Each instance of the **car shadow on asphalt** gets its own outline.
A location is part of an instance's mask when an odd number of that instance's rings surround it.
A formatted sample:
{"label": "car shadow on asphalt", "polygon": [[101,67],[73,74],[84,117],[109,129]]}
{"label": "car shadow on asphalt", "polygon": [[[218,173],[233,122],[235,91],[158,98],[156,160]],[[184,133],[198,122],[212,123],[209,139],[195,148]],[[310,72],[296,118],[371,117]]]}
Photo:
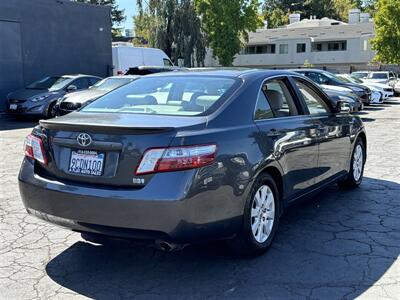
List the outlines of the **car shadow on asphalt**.
{"label": "car shadow on asphalt", "polygon": [[47,275],[58,284],[77,293],[91,298],[100,299],[130,298],[139,297],[152,299],[157,298],[205,298],[209,297],[274,298],[301,298],[305,297],[326,298],[353,298],[361,294],[375,283],[387,272],[398,257],[400,250],[399,218],[400,208],[399,199],[400,187],[398,183],[366,177],[360,188],[352,191],[340,190],[337,186],[333,186],[314,197],[289,208],[282,217],[280,227],[274,242],[269,251],[260,257],[249,259],[242,259],[232,256],[220,242],[197,246],[190,246],[179,252],[164,253],[149,247],[119,244],[103,246],[84,242],[77,242],[49,261],[46,267]]}
{"label": "car shadow on asphalt", "polygon": [[38,124],[38,119],[31,119],[33,118],[25,119],[18,119],[11,117],[0,117],[0,131],[13,130],[15,129],[32,128]]}

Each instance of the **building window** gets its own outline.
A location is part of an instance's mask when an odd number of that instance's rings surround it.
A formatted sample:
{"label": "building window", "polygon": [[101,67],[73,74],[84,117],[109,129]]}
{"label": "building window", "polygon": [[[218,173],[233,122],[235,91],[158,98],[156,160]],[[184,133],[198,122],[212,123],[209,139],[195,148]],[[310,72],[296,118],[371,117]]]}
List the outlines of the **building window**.
{"label": "building window", "polygon": [[279,47],[279,54],[288,54],[288,44],[280,44]]}
{"label": "building window", "polygon": [[276,45],[274,44],[264,44],[266,45],[248,46],[246,47],[244,53],[247,54],[272,54],[276,53]]}
{"label": "building window", "polygon": [[347,47],[347,42],[345,41],[339,41],[337,42],[328,42],[328,51],[345,51]]}
{"label": "building window", "polygon": [[297,53],[305,53],[306,51],[306,44],[304,43],[300,43],[298,44],[297,45]]}
{"label": "building window", "polygon": [[326,42],[320,42],[312,43],[311,50],[313,52],[335,51],[346,51],[347,49],[347,41],[328,41]]}
{"label": "building window", "polygon": [[363,43],[363,51],[368,51],[368,40],[364,40]]}

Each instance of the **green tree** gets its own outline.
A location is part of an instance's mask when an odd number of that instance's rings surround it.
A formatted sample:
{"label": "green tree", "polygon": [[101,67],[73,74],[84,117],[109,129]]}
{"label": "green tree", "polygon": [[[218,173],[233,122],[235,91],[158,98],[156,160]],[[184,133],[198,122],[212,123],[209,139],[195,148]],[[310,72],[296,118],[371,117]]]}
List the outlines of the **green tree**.
{"label": "green tree", "polygon": [[207,42],[206,36],[201,29],[201,21],[195,9],[193,0],[151,0],[145,1],[148,5],[144,6],[141,0],[137,0],[138,12],[138,16],[134,18],[135,35],[143,37],[148,40],[150,46],[162,49],[172,60],[176,64],[181,57],[184,61],[184,65],[188,67],[193,66],[195,61],[200,65],[204,64]]}
{"label": "green tree", "polygon": [[343,21],[347,22],[348,20],[348,14],[350,9],[356,8],[359,6],[358,5],[355,1],[351,0],[333,0],[333,6],[335,13],[335,17],[340,20]]}
{"label": "green tree", "polygon": [[97,5],[110,6],[111,10],[111,19],[113,24],[112,31],[112,35],[115,36],[120,36],[122,30],[123,29],[118,26],[125,20],[124,10],[120,9],[116,3],[116,0],[72,0],[74,1],[84,3],[93,4]]}
{"label": "green tree", "polygon": [[259,5],[258,0],[195,0],[196,7],[202,18],[202,24],[203,30],[207,33],[209,43],[213,51],[213,55],[218,58],[220,63],[224,66],[231,66],[235,56],[240,51],[248,37],[248,32],[256,30],[262,23],[261,19],[258,14],[258,9]]}
{"label": "green tree", "polygon": [[285,25],[289,23],[289,11],[285,11],[279,7],[271,10],[264,10],[263,12],[263,16],[265,20],[267,20],[269,29],[270,28],[276,28]]}
{"label": "green tree", "polygon": [[376,50],[377,54],[375,60],[385,64],[400,64],[400,0],[378,0],[376,4],[376,13],[374,18],[375,24],[375,30],[376,34],[375,38],[371,41],[373,49]]}
{"label": "green tree", "polygon": [[297,0],[293,1],[281,0],[265,0],[263,4],[263,14],[268,21],[269,26],[273,28],[287,24],[289,13],[300,13],[302,18],[308,18],[311,16],[315,16],[318,18],[328,17],[329,18],[338,19],[342,21],[348,21],[348,11],[352,8],[361,8],[366,7],[376,0],[309,0],[301,1]]}

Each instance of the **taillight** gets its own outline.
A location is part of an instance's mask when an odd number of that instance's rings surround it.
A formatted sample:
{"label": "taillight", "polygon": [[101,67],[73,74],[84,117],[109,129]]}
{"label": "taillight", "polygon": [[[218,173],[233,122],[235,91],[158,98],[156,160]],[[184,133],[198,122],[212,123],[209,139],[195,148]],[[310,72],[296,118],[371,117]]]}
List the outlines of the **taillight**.
{"label": "taillight", "polygon": [[117,75],[124,75],[124,72],[119,70],[118,72],[117,70]]}
{"label": "taillight", "polygon": [[38,161],[44,164],[47,164],[47,161],[46,156],[44,150],[43,141],[39,138],[31,134],[30,134],[25,138],[24,145],[24,150],[25,156],[29,157]]}
{"label": "taillight", "polygon": [[155,148],[146,150],[136,171],[136,175],[139,175],[152,173],[173,171],[197,168],[213,163],[216,157],[217,146],[213,144],[211,145],[185,146],[181,147]]}

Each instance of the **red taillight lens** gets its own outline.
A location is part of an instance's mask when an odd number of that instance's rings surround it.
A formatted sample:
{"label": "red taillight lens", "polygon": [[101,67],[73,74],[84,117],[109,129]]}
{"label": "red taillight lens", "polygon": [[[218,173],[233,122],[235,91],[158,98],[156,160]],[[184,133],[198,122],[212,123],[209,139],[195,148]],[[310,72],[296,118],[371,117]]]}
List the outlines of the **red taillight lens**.
{"label": "red taillight lens", "polygon": [[117,75],[124,75],[124,72],[122,71],[117,71]]}
{"label": "red taillight lens", "polygon": [[173,171],[196,168],[211,164],[216,159],[217,146],[213,144],[214,145],[206,145],[164,148],[148,149],[143,156],[141,161],[136,171],[136,175],[148,174],[151,173]]}
{"label": "red taillight lens", "polygon": [[47,161],[44,150],[43,141],[39,138],[31,134],[29,134],[25,139],[24,146],[24,150],[25,156],[29,157],[38,161],[44,164],[47,164]]}

